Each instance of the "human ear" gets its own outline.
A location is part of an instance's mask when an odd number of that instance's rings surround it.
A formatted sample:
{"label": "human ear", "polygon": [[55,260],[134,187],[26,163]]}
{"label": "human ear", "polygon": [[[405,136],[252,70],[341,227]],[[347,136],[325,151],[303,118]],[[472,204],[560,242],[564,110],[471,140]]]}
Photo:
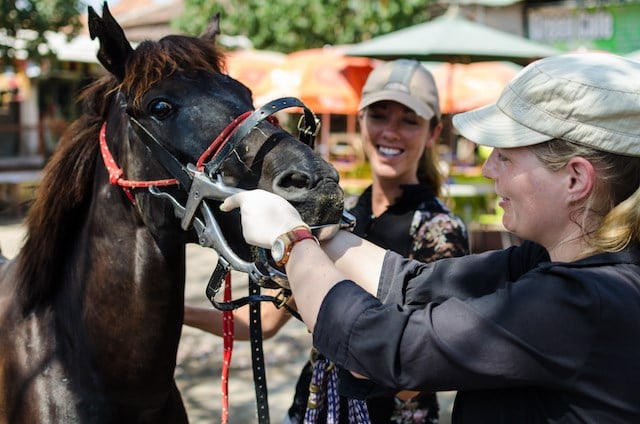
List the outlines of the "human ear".
{"label": "human ear", "polygon": [[582,157],[573,157],[567,162],[566,169],[569,174],[569,183],[567,188],[568,192],[568,197],[572,202],[581,201],[589,197],[595,184],[596,172],[591,162]]}

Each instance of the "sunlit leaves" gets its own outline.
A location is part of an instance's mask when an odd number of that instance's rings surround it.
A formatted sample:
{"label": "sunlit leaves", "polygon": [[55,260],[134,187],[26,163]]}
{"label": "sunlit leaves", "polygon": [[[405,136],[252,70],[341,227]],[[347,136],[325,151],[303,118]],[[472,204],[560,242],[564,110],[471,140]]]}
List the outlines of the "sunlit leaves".
{"label": "sunlit leaves", "polygon": [[62,31],[72,35],[81,27],[80,16],[80,10],[86,10],[86,5],[80,0],[1,0],[0,5],[0,61],[8,62],[15,57],[31,57],[38,56],[40,52],[49,50],[42,47],[46,42],[43,35],[47,31]]}
{"label": "sunlit leaves", "polygon": [[188,33],[197,34],[206,26],[210,17],[221,11],[221,29],[223,34],[246,36],[256,49],[266,49],[286,52],[332,44],[350,44],[359,42],[381,34],[426,21],[429,16],[428,6],[434,4],[433,0],[374,1],[369,0],[260,0],[185,0],[185,14],[173,22],[176,28]]}

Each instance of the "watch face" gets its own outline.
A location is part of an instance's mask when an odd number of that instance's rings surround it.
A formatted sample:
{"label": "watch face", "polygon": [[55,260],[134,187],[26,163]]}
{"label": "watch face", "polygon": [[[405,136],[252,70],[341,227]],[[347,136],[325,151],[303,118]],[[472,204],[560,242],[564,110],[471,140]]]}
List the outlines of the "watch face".
{"label": "watch face", "polygon": [[271,251],[271,255],[275,262],[279,262],[283,259],[285,252],[285,243],[280,239],[276,239],[272,247]]}

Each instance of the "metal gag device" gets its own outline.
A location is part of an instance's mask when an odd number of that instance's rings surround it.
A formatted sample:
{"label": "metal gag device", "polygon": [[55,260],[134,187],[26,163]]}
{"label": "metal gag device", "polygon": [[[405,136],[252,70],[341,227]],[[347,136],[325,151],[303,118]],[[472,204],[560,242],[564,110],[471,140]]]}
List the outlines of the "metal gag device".
{"label": "metal gag device", "polygon": [[[210,178],[204,171],[199,171],[193,164],[188,164],[187,169],[193,178],[187,201],[184,207],[170,195],[153,187],[149,190],[155,195],[166,198],[173,205],[176,216],[181,219],[181,226],[185,231],[192,225],[198,236],[199,244],[204,247],[213,248],[219,255],[218,263],[210,281],[210,285],[207,289],[207,296],[211,301],[220,289],[222,279],[230,269],[247,273],[250,279],[261,286],[268,288],[289,288],[287,275],[271,264],[269,250],[258,248],[258,262],[249,262],[241,258],[230,248],[210,207],[204,200],[224,201],[226,198],[244,190],[226,185],[218,174],[215,179]],[[344,229],[351,231],[355,225],[355,218],[345,210],[339,223],[312,226],[311,230],[319,240],[325,240],[334,236],[339,230]],[[228,308],[232,309],[242,305],[232,304],[227,307],[223,306],[223,310]],[[202,219],[195,215],[198,211]],[[244,304],[253,300],[249,298]]]}

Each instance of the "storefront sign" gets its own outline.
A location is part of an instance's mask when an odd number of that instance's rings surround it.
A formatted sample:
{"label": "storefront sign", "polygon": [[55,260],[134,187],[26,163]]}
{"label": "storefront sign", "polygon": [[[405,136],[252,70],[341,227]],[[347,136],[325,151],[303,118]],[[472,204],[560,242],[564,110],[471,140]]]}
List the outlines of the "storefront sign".
{"label": "storefront sign", "polygon": [[563,50],[575,50],[579,49],[604,50],[620,54],[625,54],[634,50],[640,49],[640,30],[638,26],[640,19],[640,4],[625,4],[603,5],[596,7],[554,6],[530,7],[527,12],[528,35],[530,39],[548,44]]}

